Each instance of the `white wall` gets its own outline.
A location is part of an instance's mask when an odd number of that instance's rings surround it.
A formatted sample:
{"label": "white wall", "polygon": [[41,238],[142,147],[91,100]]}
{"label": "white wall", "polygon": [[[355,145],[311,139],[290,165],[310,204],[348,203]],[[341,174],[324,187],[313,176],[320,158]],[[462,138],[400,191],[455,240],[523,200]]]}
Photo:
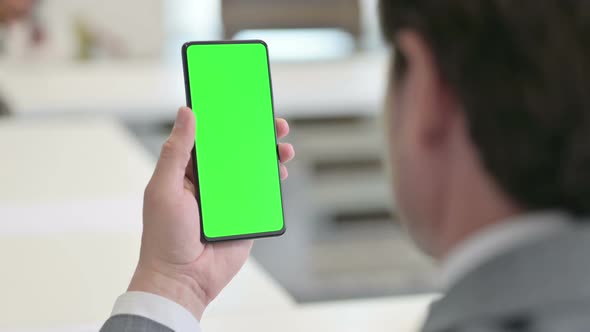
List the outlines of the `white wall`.
{"label": "white wall", "polygon": [[194,40],[198,40],[215,39],[220,38],[222,30],[221,15],[221,0],[165,0],[164,4],[166,13],[166,22],[165,24],[167,32],[171,35],[182,35],[189,36]]}

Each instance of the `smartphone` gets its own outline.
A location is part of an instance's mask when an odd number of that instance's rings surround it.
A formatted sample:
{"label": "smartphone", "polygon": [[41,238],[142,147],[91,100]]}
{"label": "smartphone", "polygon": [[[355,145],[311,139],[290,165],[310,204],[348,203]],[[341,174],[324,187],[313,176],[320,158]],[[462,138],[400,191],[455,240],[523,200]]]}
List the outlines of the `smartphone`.
{"label": "smartphone", "polygon": [[182,50],[187,105],[192,108],[196,119],[195,146],[192,155],[196,194],[200,211],[201,237],[203,241],[210,242],[284,235],[285,227],[279,168],[279,160],[273,104],[272,87],[267,44],[260,40],[222,41],[190,42],[183,45]]}

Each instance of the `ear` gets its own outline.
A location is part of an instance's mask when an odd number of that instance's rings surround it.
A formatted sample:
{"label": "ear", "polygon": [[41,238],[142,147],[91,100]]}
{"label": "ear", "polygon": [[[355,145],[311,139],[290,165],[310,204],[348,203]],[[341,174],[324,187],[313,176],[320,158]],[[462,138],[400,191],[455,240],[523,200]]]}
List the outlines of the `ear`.
{"label": "ear", "polygon": [[447,137],[458,114],[459,107],[454,96],[441,76],[433,54],[430,48],[424,40],[416,31],[406,31],[399,32],[396,44],[400,52],[405,58],[407,67],[403,76],[402,93],[405,101],[407,113],[402,115],[412,134],[414,142],[421,145],[425,144],[429,147],[440,144]]}

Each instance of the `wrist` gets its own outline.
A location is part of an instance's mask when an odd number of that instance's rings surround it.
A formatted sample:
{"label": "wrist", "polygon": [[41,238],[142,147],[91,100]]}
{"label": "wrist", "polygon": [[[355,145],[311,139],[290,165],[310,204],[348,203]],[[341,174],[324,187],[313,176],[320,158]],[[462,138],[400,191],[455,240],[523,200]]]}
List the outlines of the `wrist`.
{"label": "wrist", "polygon": [[128,291],[138,291],[155,294],[166,298],[179,304],[192,313],[195,318],[200,321],[204,311],[209,302],[204,291],[193,278],[185,275],[174,273],[166,273],[156,269],[142,267],[140,263],[136,270],[129,286]]}

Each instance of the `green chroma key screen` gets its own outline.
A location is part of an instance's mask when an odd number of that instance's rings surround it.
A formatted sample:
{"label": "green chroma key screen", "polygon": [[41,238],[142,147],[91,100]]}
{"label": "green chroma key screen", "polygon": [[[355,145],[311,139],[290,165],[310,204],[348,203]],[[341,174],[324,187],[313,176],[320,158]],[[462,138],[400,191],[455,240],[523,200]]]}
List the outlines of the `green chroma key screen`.
{"label": "green chroma key screen", "polygon": [[187,100],[196,116],[196,128],[195,147],[197,196],[201,211],[202,238],[210,241],[279,235],[284,232],[284,224],[272,97],[271,82],[266,44],[260,41],[238,42],[195,42],[184,44],[183,54]]}

